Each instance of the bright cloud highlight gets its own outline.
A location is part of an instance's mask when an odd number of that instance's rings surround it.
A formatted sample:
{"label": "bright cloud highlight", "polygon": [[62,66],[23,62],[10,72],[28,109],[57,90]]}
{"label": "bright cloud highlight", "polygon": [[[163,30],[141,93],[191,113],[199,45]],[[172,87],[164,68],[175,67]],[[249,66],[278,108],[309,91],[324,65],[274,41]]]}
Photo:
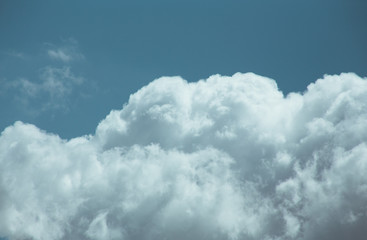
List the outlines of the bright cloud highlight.
{"label": "bright cloud highlight", "polygon": [[364,239],[367,232],[367,80],[351,73],[324,77],[309,85],[304,93],[294,93],[284,96],[273,80],[250,73],[244,74],[238,73],[230,77],[217,75],[191,84],[179,77],[161,77],[133,94],[121,110],[114,110],[98,124],[95,134],[67,140],[43,131],[32,125],[18,122],[3,131],[0,138],[0,235],[9,239],[223,239]]}

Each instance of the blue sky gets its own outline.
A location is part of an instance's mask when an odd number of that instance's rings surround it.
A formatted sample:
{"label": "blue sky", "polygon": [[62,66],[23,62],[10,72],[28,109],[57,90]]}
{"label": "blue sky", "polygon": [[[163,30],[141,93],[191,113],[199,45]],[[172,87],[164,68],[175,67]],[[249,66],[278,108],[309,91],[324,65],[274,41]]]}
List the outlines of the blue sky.
{"label": "blue sky", "polygon": [[[112,109],[121,108],[131,94],[153,80],[162,76],[180,76],[189,81],[196,81],[214,74],[231,75],[237,72],[252,72],[275,79],[280,90],[285,94],[292,91],[304,91],[307,85],[326,74],[339,74],[343,72],[354,72],[361,76],[367,76],[367,29],[366,2],[355,0],[296,1],[292,0],[273,1],[267,0],[227,1],[87,1],[27,1],[5,1],[0,2],[0,129],[4,128],[17,120],[33,123],[42,128],[68,138],[94,132],[95,126]],[[83,80],[78,84],[69,79],[68,91],[62,95],[50,97],[50,91],[39,90],[36,96],[26,97],[20,86],[20,78],[38,84],[50,74],[63,74],[67,70],[77,79]],[[49,52],[62,49],[72,55],[70,60],[52,57]]]}

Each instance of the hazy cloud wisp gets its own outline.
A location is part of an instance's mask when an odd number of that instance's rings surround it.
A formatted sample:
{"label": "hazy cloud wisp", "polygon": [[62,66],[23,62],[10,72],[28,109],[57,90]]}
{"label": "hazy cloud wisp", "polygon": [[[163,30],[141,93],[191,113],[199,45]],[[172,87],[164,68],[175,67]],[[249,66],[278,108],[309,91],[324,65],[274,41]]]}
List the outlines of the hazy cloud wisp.
{"label": "hazy cloud wisp", "polygon": [[[15,57],[42,63],[38,68],[37,75],[32,77],[17,76],[9,79],[2,79],[2,84],[3,88],[0,92],[0,95],[8,95],[10,99],[15,101],[22,109],[24,113],[30,114],[36,116],[46,111],[53,110],[69,110],[71,99],[86,95],[79,86],[87,86],[85,78],[73,71],[73,64],[78,60],[85,60],[84,55],[79,51],[78,42],[72,38],[70,38],[62,41],[62,44],[57,45],[49,43],[45,43],[47,55],[42,54],[39,60],[40,56],[32,56],[12,51],[8,53]],[[49,58],[58,60],[50,63]],[[82,94],[74,94],[79,91]],[[46,56],[47,63],[44,62]],[[92,82],[88,81],[90,86]]]}
{"label": "hazy cloud wisp", "polygon": [[83,77],[77,76],[72,72],[70,67],[60,67],[62,68],[47,66],[40,71],[40,75],[36,82],[25,78],[21,78],[10,82],[6,82],[6,88],[14,92],[15,99],[19,101],[24,106],[33,108],[33,105],[42,105],[36,110],[41,111],[52,109],[68,108],[66,102],[73,91],[85,81]]}
{"label": "hazy cloud wisp", "polygon": [[49,45],[49,49],[47,50],[47,54],[51,59],[60,61],[66,63],[73,62],[71,61],[82,60],[86,58],[84,56],[79,50],[78,42],[74,39],[72,38],[68,38],[70,39],[64,40],[63,46],[57,46],[48,43],[47,45]]}

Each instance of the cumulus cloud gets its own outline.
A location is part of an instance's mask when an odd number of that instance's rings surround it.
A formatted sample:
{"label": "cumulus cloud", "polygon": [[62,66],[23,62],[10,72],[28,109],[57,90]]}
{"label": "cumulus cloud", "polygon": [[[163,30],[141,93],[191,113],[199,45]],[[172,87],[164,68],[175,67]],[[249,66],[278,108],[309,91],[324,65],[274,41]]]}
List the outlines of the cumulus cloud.
{"label": "cumulus cloud", "polygon": [[364,239],[367,232],[367,107],[367,80],[352,74],[326,76],[309,85],[304,93],[291,93],[284,97],[273,80],[250,73],[244,74],[237,73],[231,77],[216,75],[194,83],[189,83],[179,77],[164,77],[156,80],[136,92],[120,110],[114,110],[99,123],[94,134],[67,140],[61,139],[56,135],[44,132],[33,125],[17,122],[3,131],[0,138],[0,235],[10,239],[219,239]]}

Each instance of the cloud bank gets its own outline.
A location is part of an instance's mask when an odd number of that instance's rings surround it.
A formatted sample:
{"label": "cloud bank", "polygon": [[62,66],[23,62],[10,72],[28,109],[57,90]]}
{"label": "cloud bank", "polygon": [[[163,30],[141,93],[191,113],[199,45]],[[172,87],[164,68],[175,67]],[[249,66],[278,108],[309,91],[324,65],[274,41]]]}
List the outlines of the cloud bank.
{"label": "cloud bank", "polygon": [[0,235],[9,239],[140,239],[268,239],[364,239],[367,231],[367,80],[352,74],[326,76],[309,85],[304,93],[294,93],[284,96],[273,80],[250,73],[244,74],[238,73],[230,77],[217,75],[191,84],[179,77],[161,77],[133,94],[121,110],[114,110],[98,124],[95,134],[67,140],[61,139],[56,135],[44,132],[33,125],[17,122],[3,131],[0,138]]}

